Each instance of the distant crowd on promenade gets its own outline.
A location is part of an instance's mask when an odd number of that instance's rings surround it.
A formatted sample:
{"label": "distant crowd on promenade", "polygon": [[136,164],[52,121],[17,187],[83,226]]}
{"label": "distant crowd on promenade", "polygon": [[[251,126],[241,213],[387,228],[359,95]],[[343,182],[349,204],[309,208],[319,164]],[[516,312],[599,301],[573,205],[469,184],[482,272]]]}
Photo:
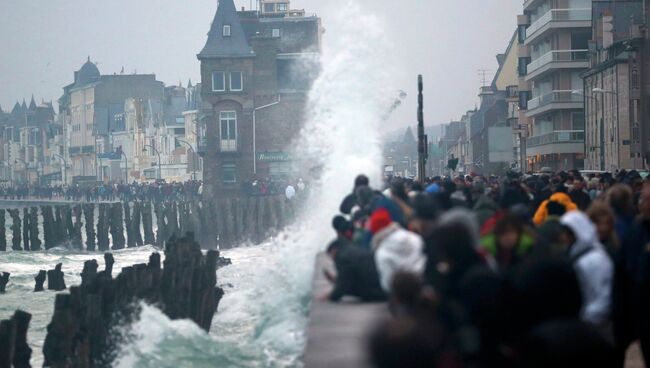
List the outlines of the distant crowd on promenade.
{"label": "distant crowd on promenade", "polygon": [[401,178],[388,178],[381,189],[372,189],[367,177],[360,175],[331,223],[337,236],[328,246],[327,253],[334,261],[336,274],[325,271],[333,289],[319,298],[335,302],[350,297],[368,302],[387,301],[392,318],[380,324],[370,335],[368,347],[374,366],[384,368],[439,367],[623,367],[629,347],[638,341],[645,361],[650,363],[650,182],[634,171],[583,176],[577,171],[543,175],[521,175],[513,173],[504,177],[468,176],[428,178],[425,183]]}
{"label": "distant crowd on promenade", "polygon": [[[26,200],[30,199],[49,200],[84,201],[84,202],[147,201],[159,202],[163,201],[179,201],[201,199],[203,192],[203,180],[191,180],[183,182],[176,182],[156,181],[149,183],[141,183],[135,182],[128,184],[122,182],[118,183],[79,184],[67,185],[46,185],[24,184],[13,186],[0,186],[0,199],[9,200]],[[269,196],[282,195],[291,201],[295,196],[302,197],[306,192],[306,185],[302,179],[292,180],[269,179],[271,178],[246,182],[241,185],[241,196]]]}

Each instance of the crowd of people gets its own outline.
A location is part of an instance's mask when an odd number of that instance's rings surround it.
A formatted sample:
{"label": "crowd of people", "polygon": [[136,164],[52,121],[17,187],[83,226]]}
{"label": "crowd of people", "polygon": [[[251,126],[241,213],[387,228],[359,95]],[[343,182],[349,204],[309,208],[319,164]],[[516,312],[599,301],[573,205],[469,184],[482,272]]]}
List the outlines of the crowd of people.
{"label": "crowd of people", "polygon": [[152,201],[157,202],[164,201],[189,200],[200,198],[203,185],[202,181],[192,180],[184,182],[173,182],[157,181],[150,183],[142,183],[134,182],[130,184],[124,183],[103,183],[88,185],[26,185],[0,187],[0,198],[15,200],[35,199],[81,201],[89,202],[116,201]]}
{"label": "crowd of people", "polygon": [[584,177],[576,171],[548,175],[509,175],[503,178],[472,176],[428,179],[426,183],[394,178],[388,180],[384,191],[371,189],[367,176],[359,176],[332,223],[337,238],[328,245],[327,253],[334,261],[336,274],[327,273],[333,289],[320,299],[336,302],[348,296],[367,301],[387,301],[393,318],[377,327],[369,339],[369,350],[375,366],[384,368],[438,367],[623,367],[629,346],[638,340],[646,362],[650,357],[650,184],[634,171]]}

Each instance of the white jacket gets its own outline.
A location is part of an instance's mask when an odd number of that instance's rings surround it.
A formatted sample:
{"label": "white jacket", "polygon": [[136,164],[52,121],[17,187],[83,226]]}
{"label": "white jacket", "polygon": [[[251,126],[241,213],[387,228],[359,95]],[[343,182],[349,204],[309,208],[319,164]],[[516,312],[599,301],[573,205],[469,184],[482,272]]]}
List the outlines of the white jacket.
{"label": "white jacket", "polygon": [[585,321],[597,325],[605,325],[609,320],[611,305],[611,296],[614,268],[611,260],[597,237],[596,228],[586,215],[579,211],[573,211],[564,215],[561,219],[561,223],[572,230],[576,238],[576,243],[571,247],[569,254],[580,285],[583,299],[583,304],[580,317]]}
{"label": "white jacket", "polygon": [[380,279],[381,286],[385,291],[390,292],[390,285],[396,272],[401,271],[410,272],[421,276],[424,271],[426,263],[426,257],[423,252],[424,243],[420,236],[402,228],[396,223],[394,223],[375,234],[372,239],[372,244],[375,255],[375,260]]}

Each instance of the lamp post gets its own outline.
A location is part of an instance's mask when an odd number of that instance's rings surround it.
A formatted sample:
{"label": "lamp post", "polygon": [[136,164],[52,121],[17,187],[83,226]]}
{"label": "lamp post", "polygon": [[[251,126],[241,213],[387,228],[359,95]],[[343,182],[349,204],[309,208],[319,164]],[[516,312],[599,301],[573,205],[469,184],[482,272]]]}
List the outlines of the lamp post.
{"label": "lamp post", "polygon": [[57,158],[61,160],[62,161],[64,166],[63,166],[61,170],[62,172],[62,177],[65,185],[66,184],[67,186],[67,169],[68,165],[66,159],[62,156],[59,154],[53,154],[52,158]]}
{"label": "lamp post", "polygon": [[190,152],[192,152],[192,159],[193,163],[192,174],[192,180],[196,180],[196,167],[199,165],[196,165],[196,152],[190,143],[182,139],[178,138],[175,139],[179,142],[187,145]]}
{"label": "lamp post", "polygon": [[151,148],[153,152],[157,155],[158,159],[158,178],[159,180],[162,179],[161,166],[161,157],[159,152],[154,146],[150,145],[144,145],[142,152],[145,153],[146,153],[146,149],[147,147]]}

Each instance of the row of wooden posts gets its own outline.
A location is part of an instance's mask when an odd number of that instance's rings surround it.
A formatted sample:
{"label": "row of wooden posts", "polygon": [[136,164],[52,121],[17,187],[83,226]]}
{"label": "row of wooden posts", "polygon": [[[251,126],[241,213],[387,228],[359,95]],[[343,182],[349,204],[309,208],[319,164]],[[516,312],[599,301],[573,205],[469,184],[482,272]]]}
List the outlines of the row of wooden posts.
{"label": "row of wooden posts", "polygon": [[[293,216],[293,206],[280,197],[252,197],[182,202],[127,202],[45,206],[8,210],[0,209],[0,251],[6,251],[8,244],[6,230],[6,222],[11,219],[11,248],[16,251],[33,251],[63,246],[91,251],[116,250],[148,244],[162,246],[170,237],[193,232],[204,248],[213,249],[218,247],[227,248],[243,242],[258,243],[271,233],[285,226]],[[39,231],[42,224],[43,238]]]}
{"label": "row of wooden posts", "polygon": [[[83,268],[81,285],[71,287],[68,293],[60,293],[56,295],[53,314],[47,328],[47,334],[42,346],[44,366],[55,368],[111,368],[120,344],[129,342],[122,339],[129,338],[120,333],[119,325],[127,325],[137,319],[140,311],[140,301],[156,306],[171,319],[190,319],[208,333],[224,291],[217,286],[217,270],[220,257],[218,251],[210,250],[204,254],[191,234],[179,239],[172,237],[166,244],[164,262],[156,251],[150,255],[148,263],[125,267],[116,278],[112,277],[113,258],[109,254],[105,255],[105,269],[99,272],[97,260],[86,261]],[[30,368],[32,350],[26,341],[31,315],[25,311],[17,310],[12,318],[0,321],[0,367]],[[53,271],[60,271],[60,264]]]}

